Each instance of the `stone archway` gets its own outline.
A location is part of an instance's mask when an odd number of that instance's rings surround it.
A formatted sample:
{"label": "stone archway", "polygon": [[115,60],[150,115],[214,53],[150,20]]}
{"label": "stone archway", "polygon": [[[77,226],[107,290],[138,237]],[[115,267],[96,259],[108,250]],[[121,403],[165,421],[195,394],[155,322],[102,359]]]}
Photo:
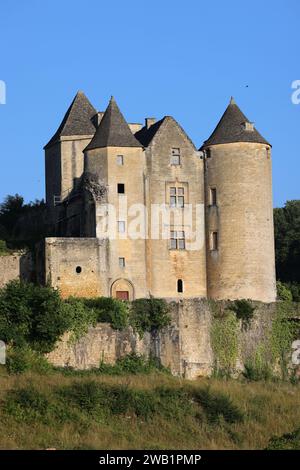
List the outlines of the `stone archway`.
{"label": "stone archway", "polygon": [[134,300],[134,289],[133,285],[129,280],[125,279],[119,278],[112,283],[111,288],[111,297],[120,299],[121,300]]}

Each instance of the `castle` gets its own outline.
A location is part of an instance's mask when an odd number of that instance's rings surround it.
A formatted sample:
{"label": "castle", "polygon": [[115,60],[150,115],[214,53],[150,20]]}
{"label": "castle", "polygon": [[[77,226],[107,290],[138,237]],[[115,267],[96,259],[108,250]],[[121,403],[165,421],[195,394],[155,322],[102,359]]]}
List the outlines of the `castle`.
{"label": "castle", "polygon": [[59,288],[63,296],[73,295],[91,297],[104,295],[128,300],[151,296],[174,299],[191,298],[234,299],[243,298],[271,302],[276,299],[271,169],[271,146],[259,133],[232,99],[212,134],[198,150],[182,128],[173,117],[167,116],[157,121],[153,118],[145,118],[145,125],[126,122],[115,100],[111,99],[105,112],[97,112],[83,93],[78,92],[57,131],[45,147],[46,185],[46,198],[49,225],[53,236],[46,238],[42,251],[44,277],[54,288]]}

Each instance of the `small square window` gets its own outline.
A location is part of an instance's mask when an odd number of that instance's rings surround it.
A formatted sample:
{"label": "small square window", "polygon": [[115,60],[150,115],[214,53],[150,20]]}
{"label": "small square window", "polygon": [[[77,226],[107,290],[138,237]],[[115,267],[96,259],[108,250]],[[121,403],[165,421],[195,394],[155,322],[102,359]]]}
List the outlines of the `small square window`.
{"label": "small square window", "polygon": [[124,156],[122,155],[117,155],[117,164],[121,166],[124,165]]}
{"label": "small square window", "polygon": [[120,268],[124,268],[125,266],[125,258],[123,257],[119,257],[119,266]]}
{"label": "small square window", "polygon": [[125,184],[121,183],[118,183],[117,188],[118,194],[124,194],[125,192]]}
{"label": "small square window", "polygon": [[125,221],[118,221],[118,232],[120,233],[124,233],[125,231]]}
{"label": "small square window", "polygon": [[184,188],[182,187],[178,187],[177,190],[179,196],[184,196]]}
{"label": "small square window", "polygon": [[176,187],[170,187],[170,194],[171,196],[175,196],[176,194]]}

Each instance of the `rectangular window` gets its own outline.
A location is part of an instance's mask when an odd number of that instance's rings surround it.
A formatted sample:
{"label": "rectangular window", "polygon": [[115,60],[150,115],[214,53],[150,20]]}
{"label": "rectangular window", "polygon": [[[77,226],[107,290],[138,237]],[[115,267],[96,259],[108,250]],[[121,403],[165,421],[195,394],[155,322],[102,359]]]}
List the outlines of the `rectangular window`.
{"label": "rectangular window", "polygon": [[211,250],[218,250],[218,232],[212,232],[211,237]]}
{"label": "rectangular window", "polygon": [[120,268],[124,268],[125,266],[125,258],[123,257],[119,257],[119,266]]}
{"label": "rectangular window", "polygon": [[125,192],[125,184],[119,183],[118,182],[117,188],[118,194],[124,194]]}
{"label": "rectangular window", "polygon": [[213,206],[217,205],[217,193],[216,188],[210,188],[210,205],[214,205]]}
{"label": "rectangular window", "polygon": [[184,206],[184,188],[182,187],[170,187],[170,207],[176,207],[183,208]]}
{"label": "rectangular window", "polygon": [[125,231],[125,221],[118,221],[118,232],[120,233],[124,233]]}
{"label": "rectangular window", "polygon": [[172,148],[171,151],[171,157],[170,161],[171,165],[180,165],[181,161],[180,154],[180,149],[178,148]]}
{"label": "rectangular window", "polygon": [[120,166],[124,165],[124,156],[122,155],[117,155],[117,164]]}
{"label": "rectangular window", "polygon": [[170,234],[170,249],[174,249],[183,250],[185,249],[185,232],[183,231],[171,231]]}

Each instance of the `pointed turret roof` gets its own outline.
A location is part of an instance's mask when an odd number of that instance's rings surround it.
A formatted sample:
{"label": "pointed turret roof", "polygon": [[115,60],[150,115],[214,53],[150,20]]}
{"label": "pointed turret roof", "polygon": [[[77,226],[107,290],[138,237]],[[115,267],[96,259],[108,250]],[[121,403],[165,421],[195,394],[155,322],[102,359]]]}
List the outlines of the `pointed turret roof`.
{"label": "pointed turret roof", "polygon": [[[209,138],[204,142],[202,148],[210,145],[239,142],[249,142],[260,143],[270,145],[253,126],[251,129],[251,124],[252,124],[239,108],[232,96],[230,102],[219,122],[215,129]],[[246,126],[247,122],[250,126]]]}
{"label": "pointed turret roof", "polygon": [[50,147],[54,143],[62,136],[83,135],[94,135],[95,131],[95,127],[91,120],[92,118],[97,112],[83,92],[79,91],[76,95],[66,113],[59,127],[56,132],[50,140],[45,147],[46,148]]}
{"label": "pointed turret roof", "polygon": [[109,104],[99,125],[92,140],[85,149],[85,151],[97,148],[110,147],[142,147],[141,143],[135,138],[130,129],[128,124],[120,111],[115,99],[111,97]]}

